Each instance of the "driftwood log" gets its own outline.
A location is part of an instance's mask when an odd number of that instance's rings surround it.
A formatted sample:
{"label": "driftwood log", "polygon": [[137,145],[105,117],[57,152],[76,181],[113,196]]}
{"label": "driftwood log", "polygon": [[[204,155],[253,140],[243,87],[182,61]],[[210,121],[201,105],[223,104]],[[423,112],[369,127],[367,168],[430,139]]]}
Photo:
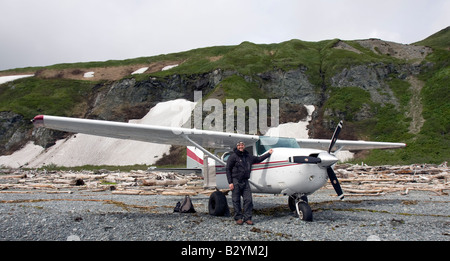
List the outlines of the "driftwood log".
{"label": "driftwood log", "polygon": [[[378,166],[356,165],[337,165],[335,169],[336,174],[340,182],[346,196],[375,195],[381,195],[387,193],[393,193],[397,192],[403,194],[407,194],[411,191],[415,190],[420,191],[430,191],[441,195],[447,194],[450,189],[450,173],[446,162],[440,165],[418,164],[403,166]],[[332,188],[331,185],[327,185],[328,188]]]}
{"label": "driftwood log", "polygon": [[66,171],[27,170],[18,169],[14,170],[10,169],[0,169],[0,193],[31,193],[34,191],[44,191],[48,193],[69,193],[74,190],[88,190],[94,192],[105,191],[109,191],[113,194],[148,195],[162,194],[163,195],[195,195],[204,192],[203,183],[203,178],[193,174],[179,174],[171,172],[147,171],[142,170],[126,172],[101,170],[96,172],[90,171],[82,171],[78,172]]}
{"label": "driftwood log", "polygon": [[[100,170],[102,171],[81,171],[77,172],[69,171],[26,170],[20,169],[0,169],[0,193],[31,193],[35,191],[44,191],[48,193],[70,193],[77,190],[81,191],[85,190],[94,192],[101,191],[110,191],[114,194],[149,195],[159,194],[164,195],[184,195],[211,194],[213,190],[206,190],[203,186],[203,178],[195,174],[180,174],[173,172],[164,172],[153,170],[144,171],[140,170],[127,172]],[[428,191],[439,194],[447,194],[450,189],[450,172],[446,162],[440,165],[419,164],[403,166],[374,166],[341,164],[335,166],[335,171],[346,196],[373,196],[394,193],[407,194],[414,190],[421,191]],[[326,188],[332,189],[331,183],[327,183]]]}

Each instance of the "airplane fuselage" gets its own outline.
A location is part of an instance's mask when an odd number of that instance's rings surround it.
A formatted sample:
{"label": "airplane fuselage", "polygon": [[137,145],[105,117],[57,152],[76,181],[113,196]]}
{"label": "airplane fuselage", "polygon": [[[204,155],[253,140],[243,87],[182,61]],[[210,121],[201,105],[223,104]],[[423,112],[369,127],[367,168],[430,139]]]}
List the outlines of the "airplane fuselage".
{"label": "airplane fuselage", "polygon": [[[292,162],[288,157],[299,156],[308,156],[312,154],[318,154],[324,151],[319,150],[294,148],[274,148],[271,156],[261,163],[253,164],[251,175],[249,180],[252,192],[257,193],[282,194],[291,195],[296,193],[308,195],[319,189],[326,183],[328,178],[326,168],[322,168],[317,164],[300,164]],[[216,184],[219,189],[228,189],[228,183],[225,170],[223,166],[216,167]]]}

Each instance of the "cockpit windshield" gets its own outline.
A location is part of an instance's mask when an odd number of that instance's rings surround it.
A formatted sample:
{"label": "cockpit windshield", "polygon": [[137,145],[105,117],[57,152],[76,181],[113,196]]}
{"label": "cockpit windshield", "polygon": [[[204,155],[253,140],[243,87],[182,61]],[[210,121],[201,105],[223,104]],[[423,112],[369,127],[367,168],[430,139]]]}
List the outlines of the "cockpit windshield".
{"label": "cockpit windshield", "polygon": [[295,138],[270,137],[261,136],[259,140],[256,142],[256,146],[257,154],[260,155],[272,148],[284,147],[285,148],[300,148]]}

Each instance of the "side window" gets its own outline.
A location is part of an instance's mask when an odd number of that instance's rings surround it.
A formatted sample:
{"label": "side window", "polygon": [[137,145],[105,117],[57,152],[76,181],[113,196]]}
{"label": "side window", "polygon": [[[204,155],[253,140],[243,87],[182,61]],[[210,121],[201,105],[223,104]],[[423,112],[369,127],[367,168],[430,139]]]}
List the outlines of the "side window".
{"label": "side window", "polygon": [[225,152],[222,156],[222,160],[225,162],[227,162],[228,159],[232,152],[233,151],[228,151],[230,152]]}
{"label": "side window", "polygon": [[255,143],[256,153],[258,156],[259,154],[260,148],[261,144],[260,146],[260,140],[259,140]]}
{"label": "side window", "polygon": [[260,140],[258,140],[255,145],[256,147],[256,151],[257,155],[261,155],[266,151],[266,147],[263,145],[262,145]]}
{"label": "side window", "polygon": [[259,140],[256,143],[256,150],[258,155],[260,155],[264,153],[268,150],[272,148],[284,147],[287,148],[300,148],[300,147],[297,142],[296,139],[292,138],[272,137],[268,136],[269,137],[261,136]]}

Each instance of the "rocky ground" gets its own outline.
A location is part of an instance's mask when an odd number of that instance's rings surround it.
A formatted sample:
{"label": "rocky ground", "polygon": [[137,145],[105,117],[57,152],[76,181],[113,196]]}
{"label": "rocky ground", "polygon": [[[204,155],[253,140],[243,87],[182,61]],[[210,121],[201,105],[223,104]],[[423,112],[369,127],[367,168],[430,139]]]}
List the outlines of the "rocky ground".
{"label": "rocky ground", "polygon": [[[352,165],[340,165],[335,168],[347,198],[343,201],[338,201],[330,184],[308,197],[313,213],[313,222],[302,222],[288,209],[286,196],[254,194],[254,226],[237,226],[231,217],[213,217],[208,214],[208,198],[211,191],[203,189],[201,177],[196,175],[154,171],[113,172],[109,171],[59,172],[49,172],[33,170],[2,170],[0,177],[0,240],[27,241],[55,240],[110,241],[148,240],[155,241],[217,241],[327,241],[331,240],[358,241],[374,240],[389,241],[450,241],[450,220],[449,171],[445,163],[440,166],[384,166],[372,167]],[[183,199],[185,195],[190,195],[197,213],[183,214],[173,212],[176,203]],[[227,203],[232,207],[230,195]]]}

